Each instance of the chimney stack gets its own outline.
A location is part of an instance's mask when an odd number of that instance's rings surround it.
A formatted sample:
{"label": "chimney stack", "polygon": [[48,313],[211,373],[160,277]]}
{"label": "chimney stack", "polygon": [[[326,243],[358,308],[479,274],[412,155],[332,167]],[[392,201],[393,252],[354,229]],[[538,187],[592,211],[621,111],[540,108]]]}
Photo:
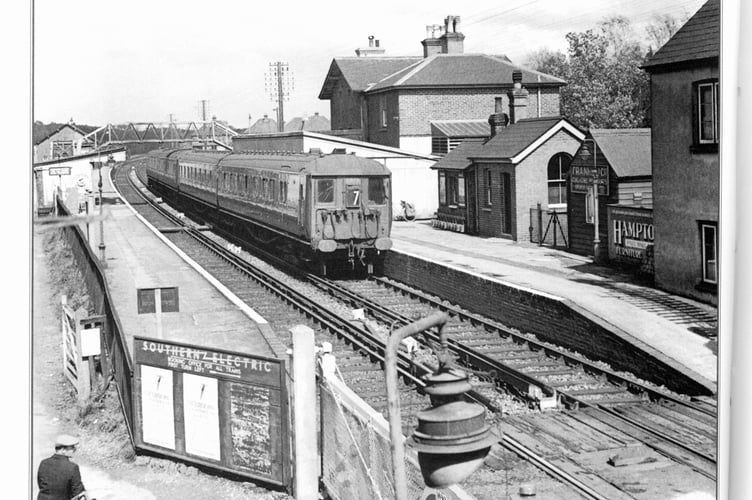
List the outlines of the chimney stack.
{"label": "chimney stack", "polygon": [[528,117],[527,109],[529,92],[522,85],[522,72],[519,70],[514,70],[512,78],[513,82],[513,89],[508,93],[511,124],[513,124]]}
{"label": "chimney stack", "polygon": [[441,33],[442,27],[438,25],[426,25],[426,38],[421,43],[424,49],[424,58],[441,53],[441,41],[436,35],[437,32]]}
{"label": "chimney stack", "polygon": [[464,53],[464,40],[465,36],[459,31],[460,25],[460,16],[455,16],[451,15],[446,17],[444,22],[445,30],[444,34],[440,37],[441,43],[441,53],[446,54],[460,54]]}
{"label": "chimney stack", "polygon": [[503,106],[502,97],[495,97],[495,112],[489,116],[488,120],[490,127],[491,139],[498,133],[500,129],[506,127],[509,122],[509,118],[508,115],[502,112]]}
{"label": "chimney stack", "polygon": [[386,49],[380,48],[379,40],[375,40],[375,36],[371,35],[368,38],[369,44],[367,48],[359,48],[354,51],[358,57],[364,57],[370,55],[379,55],[384,54],[385,50]]}

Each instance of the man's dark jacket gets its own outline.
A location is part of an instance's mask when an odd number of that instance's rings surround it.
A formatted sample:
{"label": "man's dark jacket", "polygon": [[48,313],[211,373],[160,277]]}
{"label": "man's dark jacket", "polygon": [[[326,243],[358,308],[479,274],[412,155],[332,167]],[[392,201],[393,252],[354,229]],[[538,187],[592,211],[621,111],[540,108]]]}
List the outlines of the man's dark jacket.
{"label": "man's dark jacket", "polygon": [[78,465],[70,461],[67,456],[59,454],[55,454],[41,461],[38,471],[37,478],[39,489],[37,500],[68,500],[86,490],[82,482]]}

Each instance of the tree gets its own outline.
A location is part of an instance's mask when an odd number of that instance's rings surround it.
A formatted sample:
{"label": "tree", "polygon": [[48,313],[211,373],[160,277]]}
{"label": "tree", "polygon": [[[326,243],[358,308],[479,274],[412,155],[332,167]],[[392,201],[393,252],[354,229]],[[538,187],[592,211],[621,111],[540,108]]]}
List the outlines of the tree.
{"label": "tree", "polygon": [[[670,15],[654,16],[653,21],[646,27],[644,36],[639,36],[625,16],[615,16],[602,20],[595,28],[582,32],[571,32],[566,35],[568,46],[567,54],[544,49],[531,53],[527,59],[527,66],[563,79],[569,83],[561,89],[561,113],[582,128],[626,128],[646,126],[648,122],[649,90],[649,77],[640,67],[652,53],[652,44],[659,48],[679,29],[689,16],[677,17]],[[648,44],[643,43],[644,38],[648,40]]]}

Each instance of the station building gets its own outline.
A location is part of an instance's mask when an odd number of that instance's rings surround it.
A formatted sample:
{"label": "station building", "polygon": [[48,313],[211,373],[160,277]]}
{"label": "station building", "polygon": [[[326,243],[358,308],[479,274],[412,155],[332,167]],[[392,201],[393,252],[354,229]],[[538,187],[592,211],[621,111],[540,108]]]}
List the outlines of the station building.
{"label": "station building", "polygon": [[719,70],[720,46],[720,0],[708,0],[643,67],[650,75],[652,102],[651,113],[653,184],[655,239],[655,281],[658,286],[671,292],[717,304],[719,240],[720,171],[719,150],[720,135],[719,106],[720,101]]}
{"label": "station building", "polygon": [[373,47],[369,50],[356,50],[357,57],[340,57],[333,59],[318,98],[330,101],[332,133],[423,154],[446,154],[448,148],[441,145],[449,143],[454,147],[467,137],[447,135],[446,121],[466,121],[471,124],[480,120],[484,121],[494,112],[496,99],[501,98],[504,106],[508,105],[507,94],[512,89],[512,72],[521,71],[522,82],[529,91],[530,117],[558,116],[560,112],[559,88],[567,83],[553,76],[515,66],[505,55],[464,54],[464,34],[460,33],[460,16],[447,16],[443,27],[438,25],[428,26],[426,39],[422,41],[424,57],[386,57],[382,47]]}
{"label": "station building", "polygon": [[522,72],[514,72],[514,87],[508,94],[509,114],[503,113],[503,100],[496,99],[496,111],[488,120],[492,136],[484,141],[465,141],[432,166],[438,173],[438,210],[434,226],[441,228],[483,236],[507,238],[517,241],[532,241],[533,208],[567,213],[567,167],[585,137],[584,133],[563,117],[528,118],[527,91],[522,85]]}
{"label": "station building", "polygon": [[78,126],[72,120],[67,123],[60,126],[55,130],[44,137],[36,141],[33,146],[33,163],[38,163],[85,154],[93,149],[94,144],[84,140],[86,134],[92,130],[85,130]]}
{"label": "station building", "polygon": [[[584,141],[570,163],[567,200],[568,250],[574,253],[591,256],[597,255],[598,260],[608,260],[625,266],[644,265],[647,272],[651,267],[650,262],[645,262],[652,253],[653,240],[652,217],[653,200],[652,196],[651,131],[647,128],[632,129],[591,129],[587,131]],[[651,228],[634,235],[623,236],[624,231],[637,223]],[[597,252],[595,227],[596,219],[598,223],[598,247]],[[597,196],[593,193],[596,185],[598,189]]]}

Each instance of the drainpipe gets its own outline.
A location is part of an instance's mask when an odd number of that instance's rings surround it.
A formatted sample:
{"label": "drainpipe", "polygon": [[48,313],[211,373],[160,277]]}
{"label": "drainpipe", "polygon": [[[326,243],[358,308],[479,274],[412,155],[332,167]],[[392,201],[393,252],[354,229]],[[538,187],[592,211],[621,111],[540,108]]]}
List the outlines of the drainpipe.
{"label": "drainpipe", "polygon": [[444,332],[443,327],[448,320],[448,315],[444,312],[439,312],[405,326],[393,332],[389,337],[386,348],[385,357],[385,373],[388,404],[388,417],[390,429],[390,446],[391,450],[396,500],[408,500],[407,491],[407,483],[405,467],[405,447],[402,433],[399,400],[398,376],[397,367],[397,352],[401,341],[411,336],[436,326],[440,326],[440,337],[442,348],[442,352],[438,354],[440,363],[444,363],[446,356],[447,336]]}

